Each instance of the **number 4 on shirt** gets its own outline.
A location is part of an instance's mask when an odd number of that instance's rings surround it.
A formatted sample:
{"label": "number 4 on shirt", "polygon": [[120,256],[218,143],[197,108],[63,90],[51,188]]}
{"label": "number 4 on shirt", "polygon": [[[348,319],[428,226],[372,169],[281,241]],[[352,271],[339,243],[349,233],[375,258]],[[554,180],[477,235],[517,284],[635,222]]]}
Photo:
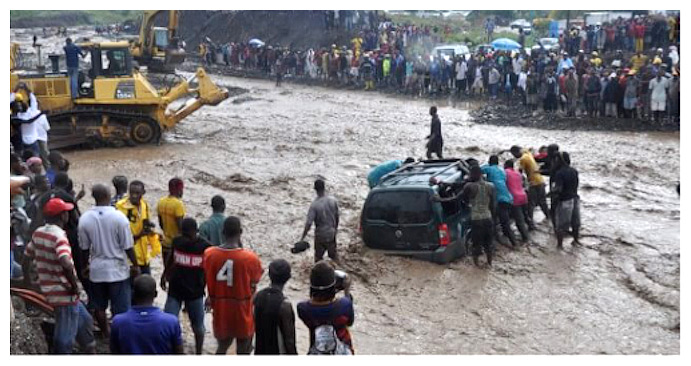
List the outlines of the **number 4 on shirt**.
{"label": "number 4 on shirt", "polygon": [[233,287],[233,260],[228,259],[220,269],[217,273],[216,278],[217,281],[226,281],[228,287]]}

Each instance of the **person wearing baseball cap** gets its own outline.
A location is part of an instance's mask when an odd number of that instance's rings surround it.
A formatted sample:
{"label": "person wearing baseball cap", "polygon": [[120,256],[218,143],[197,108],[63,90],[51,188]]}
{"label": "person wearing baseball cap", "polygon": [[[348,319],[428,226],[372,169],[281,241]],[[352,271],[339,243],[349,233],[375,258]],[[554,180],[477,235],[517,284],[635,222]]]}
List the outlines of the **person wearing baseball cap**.
{"label": "person wearing baseball cap", "polygon": [[255,297],[254,304],[255,332],[256,345],[255,354],[264,355],[297,354],[295,338],[295,316],[291,303],[283,293],[284,286],[291,277],[291,266],[285,259],[279,259],[271,262],[269,266],[269,277],[271,281],[270,286],[258,292]]}
{"label": "person wearing baseball cap", "polygon": [[75,340],[79,343],[81,350],[87,353],[95,353],[95,343],[93,333],[93,319],[79,298],[81,291],[74,264],[70,244],[64,228],[69,220],[69,212],[74,209],[74,205],[56,197],[49,200],[43,207],[44,225],[35,230],[25,252],[26,256],[33,260],[38,274],[38,282],[42,292],[48,303],[54,307],[55,324],[53,335],[53,352],[59,354],[71,354]]}

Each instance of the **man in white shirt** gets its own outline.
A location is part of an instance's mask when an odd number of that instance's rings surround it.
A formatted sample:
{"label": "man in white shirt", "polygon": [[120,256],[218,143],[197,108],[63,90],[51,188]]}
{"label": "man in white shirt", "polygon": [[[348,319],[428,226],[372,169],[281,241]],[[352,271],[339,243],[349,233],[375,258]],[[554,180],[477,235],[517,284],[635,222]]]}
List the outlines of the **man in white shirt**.
{"label": "man in white shirt", "polygon": [[526,104],[526,99],[527,79],[527,75],[525,71],[521,70],[518,75],[517,88],[518,91],[521,96],[522,101],[525,106]]}
{"label": "man in white shirt", "polygon": [[466,92],[466,84],[468,68],[465,60],[465,56],[461,55],[456,65],[456,80],[457,92],[460,97],[461,92]]}
{"label": "man in white shirt", "polygon": [[[129,221],[125,215],[110,205],[110,191],[105,185],[97,184],[92,187],[92,194],[97,204],[80,217],[78,230],[79,234],[79,243],[85,262],[84,266],[91,283],[90,297],[96,308],[95,317],[105,335],[109,337],[109,327],[106,315],[106,310],[110,301],[111,313],[115,315],[128,311],[131,304],[131,284],[130,277],[136,277],[139,271],[133,248],[133,239],[130,229]],[[128,258],[132,265],[128,264]]]}
{"label": "man in white shirt", "polygon": [[37,142],[38,138],[37,125],[36,121],[40,116],[41,112],[37,108],[37,103],[35,97],[32,92],[29,96],[29,103],[25,100],[25,96],[21,94],[10,93],[10,102],[17,102],[19,106],[15,117],[23,122],[20,126],[23,148],[32,150],[37,155],[39,155],[39,148]]}
{"label": "man in white shirt", "polygon": [[651,109],[653,112],[655,121],[658,122],[660,121],[660,117],[665,110],[666,109],[667,91],[669,87],[669,80],[664,77],[664,72],[661,68],[658,72],[657,77],[651,80],[649,84],[649,88],[651,93]]}

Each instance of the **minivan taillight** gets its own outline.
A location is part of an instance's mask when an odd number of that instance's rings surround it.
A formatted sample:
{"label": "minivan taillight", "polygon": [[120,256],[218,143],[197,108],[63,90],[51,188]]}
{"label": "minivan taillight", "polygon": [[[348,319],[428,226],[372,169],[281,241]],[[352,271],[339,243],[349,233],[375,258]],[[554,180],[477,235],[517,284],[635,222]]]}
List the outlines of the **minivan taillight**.
{"label": "minivan taillight", "polygon": [[445,224],[441,224],[438,226],[439,240],[439,244],[442,246],[446,246],[450,244],[450,237],[447,225]]}

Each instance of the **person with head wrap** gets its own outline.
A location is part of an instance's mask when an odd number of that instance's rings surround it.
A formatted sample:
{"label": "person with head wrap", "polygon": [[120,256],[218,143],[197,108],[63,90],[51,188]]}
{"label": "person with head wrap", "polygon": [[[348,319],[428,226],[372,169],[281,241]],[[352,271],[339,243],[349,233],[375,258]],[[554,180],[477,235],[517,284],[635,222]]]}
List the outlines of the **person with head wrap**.
{"label": "person with head wrap", "polygon": [[336,294],[340,291],[335,270],[331,262],[319,261],[312,268],[310,275],[310,299],[299,303],[297,307],[298,316],[309,330],[310,336],[310,349],[319,341],[315,336],[317,329],[325,325],[331,326],[335,332],[339,342],[344,343],[352,355],[354,353],[353,342],[349,329],[354,323],[355,317],[353,303],[353,298],[350,292],[350,279],[346,277],[343,283],[344,296],[336,298]]}

